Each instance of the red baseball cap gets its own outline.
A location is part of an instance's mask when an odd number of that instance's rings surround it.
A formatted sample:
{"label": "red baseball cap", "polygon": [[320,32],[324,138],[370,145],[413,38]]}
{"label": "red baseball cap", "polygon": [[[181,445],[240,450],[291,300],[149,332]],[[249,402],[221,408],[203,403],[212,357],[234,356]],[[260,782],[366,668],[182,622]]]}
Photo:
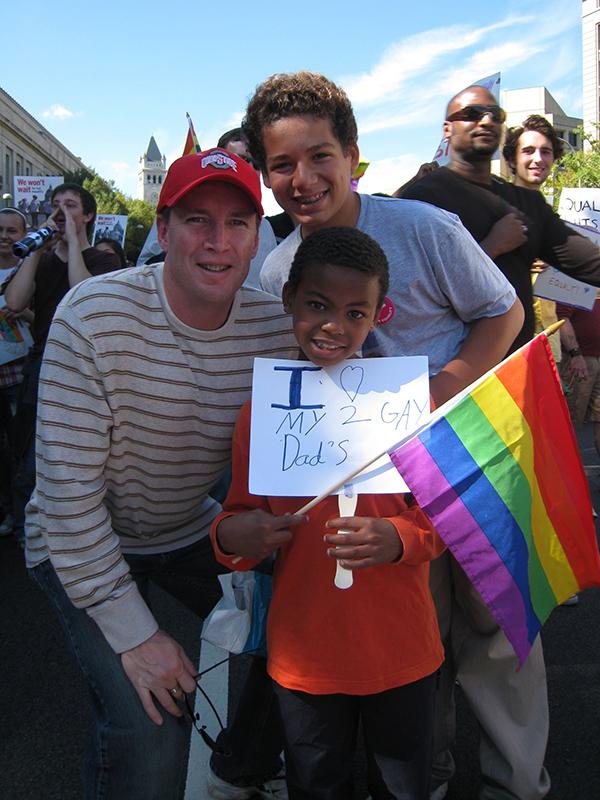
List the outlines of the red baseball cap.
{"label": "red baseball cap", "polygon": [[260,216],[264,214],[261,202],[261,189],[258,174],[248,163],[233,153],[217,148],[181,157],[171,164],[162,187],[157,207],[157,214],[165,207],[173,207],[188,191],[206,181],[219,181],[228,182],[238,187],[248,195]]}

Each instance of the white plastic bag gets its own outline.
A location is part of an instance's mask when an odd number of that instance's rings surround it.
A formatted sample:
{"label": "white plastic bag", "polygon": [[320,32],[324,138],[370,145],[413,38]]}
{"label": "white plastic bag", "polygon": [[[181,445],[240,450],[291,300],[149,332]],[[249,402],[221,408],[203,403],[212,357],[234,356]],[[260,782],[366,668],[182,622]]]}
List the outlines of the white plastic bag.
{"label": "white plastic bag", "polygon": [[214,645],[233,653],[241,653],[245,648],[252,622],[252,610],[255,575],[253,571],[228,573],[218,576],[222,587],[223,596],[205,620],[202,631],[202,638]]}

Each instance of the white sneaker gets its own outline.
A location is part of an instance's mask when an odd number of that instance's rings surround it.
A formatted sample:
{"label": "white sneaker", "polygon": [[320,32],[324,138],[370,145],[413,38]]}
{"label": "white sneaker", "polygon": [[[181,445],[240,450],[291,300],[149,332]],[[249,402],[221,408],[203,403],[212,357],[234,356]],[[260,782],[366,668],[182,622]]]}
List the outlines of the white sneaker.
{"label": "white sneaker", "polygon": [[442,784],[432,791],[430,795],[430,800],[442,800],[446,797],[448,790],[449,786],[447,782]]}
{"label": "white sneaker", "polygon": [[207,784],[209,796],[215,800],[247,800],[258,797],[268,800],[288,800],[288,794],[283,770],[272,779],[261,784],[250,786],[236,786],[218,777],[209,766]]}

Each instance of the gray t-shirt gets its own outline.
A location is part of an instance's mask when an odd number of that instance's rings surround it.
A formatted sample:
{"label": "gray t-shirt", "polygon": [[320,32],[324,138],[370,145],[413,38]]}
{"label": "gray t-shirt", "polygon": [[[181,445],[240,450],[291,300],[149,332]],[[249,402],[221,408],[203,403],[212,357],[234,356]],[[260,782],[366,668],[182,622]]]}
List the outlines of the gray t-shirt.
{"label": "gray t-shirt", "polygon": [[[483,317],[499,316],[509,310],[515,301],[515,291],[505,277],[477,244],[455,215],[421,202],[378,197],[360,194],[361,208],[356,227],[374,238],[386,253],[390,269],[390,286],[383,311],[387,319],[377,326],[363,347],[364,356],[428,355],[430,375],[435,374],[457,354],[470,329],[470,324]],[[302,239],[299,226],[266,258],[260,276],[261,285],[264,290],[280,297],[295,253]]]}

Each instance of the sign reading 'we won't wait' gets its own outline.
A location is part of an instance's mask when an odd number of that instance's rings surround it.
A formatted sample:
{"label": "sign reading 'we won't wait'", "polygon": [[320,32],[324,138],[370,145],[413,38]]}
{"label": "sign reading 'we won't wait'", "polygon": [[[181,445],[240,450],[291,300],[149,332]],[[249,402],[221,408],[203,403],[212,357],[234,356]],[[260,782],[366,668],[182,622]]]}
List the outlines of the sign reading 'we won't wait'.
{"label": "sign reading 'we won't wait'", "polygon": [[[306,362],[256,358],[254,364],[252,403],[249,488],[252,494],[278,496],[316,496],[366,462],[370,457],[392,445],[428,420],[429,412],[428,359],[424,356],[348,360],[325,369]],[[388,493],[409,491],[386,454],[352,481],[357,493]]]}

